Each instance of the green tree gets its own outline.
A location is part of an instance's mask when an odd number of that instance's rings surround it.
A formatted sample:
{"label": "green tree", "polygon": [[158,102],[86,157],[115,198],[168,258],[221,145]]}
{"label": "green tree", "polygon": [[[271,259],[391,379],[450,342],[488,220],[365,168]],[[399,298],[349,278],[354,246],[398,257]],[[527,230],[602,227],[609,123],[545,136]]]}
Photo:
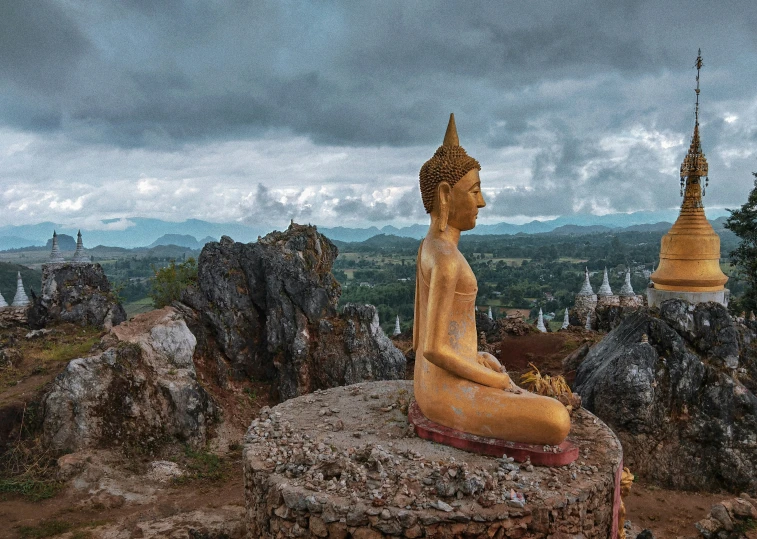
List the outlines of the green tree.
{"label": "green tree", "polygon": [[175,260],[171,260],[168,266],[159,269],[153,268],[154,275],[152,280],[150,296],[156,308],[161,308],[168,305],[172,302],[180,299],[182,291],[188,286],[197,282],[197,264],[195,258],[188,258],[187,260],[177,265]]}
{"label": "green tree", "polygon": [[752,173],[755,178],[754,187],[750,193],[747,201],[740,209],[728,210],[731,214],[726,221],[725,226],[740,238],[740,242],[735,250],[730,253],[731,262],[737,269],[737,278],[746,284],[744,295],[735,302],[732,306],[740,311],[757,311],[757,173]]}

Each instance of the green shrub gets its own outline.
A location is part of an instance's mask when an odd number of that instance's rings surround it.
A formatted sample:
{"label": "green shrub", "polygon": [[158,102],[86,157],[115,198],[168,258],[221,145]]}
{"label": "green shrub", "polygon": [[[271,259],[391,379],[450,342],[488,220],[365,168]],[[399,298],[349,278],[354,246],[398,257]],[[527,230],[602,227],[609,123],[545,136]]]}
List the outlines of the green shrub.
{"label": "green shrub", "polygon": [[152,281],[150,295],[156,308],[161,308],[171,304],[174,301],[179,300],[184,289],[188,286],[197,282],[197,275],[198,271],[196,259],[190,258],[179,264],[173,259],[168,266],[159,269],[153,268],[154,275]]}

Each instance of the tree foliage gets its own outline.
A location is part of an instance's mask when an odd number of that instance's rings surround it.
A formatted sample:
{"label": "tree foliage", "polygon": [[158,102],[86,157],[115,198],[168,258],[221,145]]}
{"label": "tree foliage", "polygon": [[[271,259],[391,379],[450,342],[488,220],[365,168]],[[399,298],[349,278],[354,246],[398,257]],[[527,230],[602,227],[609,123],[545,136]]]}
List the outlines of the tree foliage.
{"label": "tree foliage", "polygon": [[740,240],[737,248],[730,253],[730,257],[733,264],[737,269],[737,278],[745,283],[746,287],[744,294],[731,304],[739,311],[752,311],[757,312],[757,173],[753,173],[755,178],[754,187],[750,193],[747,202],[742,205],[740,209],[730,210],[731,215],[726,219],[725,227],[732,231]]}
{"label": "tree foliage", "polygon": [[152,279],[150,297],[152,298],[155,308],[161,308],[170,304],[180,299],[182,291],[188,286],[197,282],[197,276],[198,272],[196,259],[190,258],[178,265],[175,260],[171,261],[168,266],[161,268],[153,268],[154,275]]}

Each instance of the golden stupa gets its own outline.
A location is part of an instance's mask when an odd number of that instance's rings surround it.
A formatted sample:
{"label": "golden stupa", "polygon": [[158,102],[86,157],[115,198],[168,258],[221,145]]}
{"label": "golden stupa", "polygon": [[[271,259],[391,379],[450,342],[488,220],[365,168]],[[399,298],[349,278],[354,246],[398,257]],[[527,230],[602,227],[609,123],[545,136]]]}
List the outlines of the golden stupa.
{"label": "golden stupa", "polygon": [[725,304],[727,300],[724,286],[728,279],[720,267],[720,239],[706,218],[702,199],[703,195],[702,180],[707,184],[708,178],[708,165],[701,145],[698,118],[699,94],[699,71],[703,65],[700,51],[697,62],[695,125],[690,147],[680,169],[681,187],[683,200],[678,218],[661,242],[659,267],[651,276],[653,287],[649,289],[649,304],[653,306],[675,296],[694,302],[705,301],[716,301]]}

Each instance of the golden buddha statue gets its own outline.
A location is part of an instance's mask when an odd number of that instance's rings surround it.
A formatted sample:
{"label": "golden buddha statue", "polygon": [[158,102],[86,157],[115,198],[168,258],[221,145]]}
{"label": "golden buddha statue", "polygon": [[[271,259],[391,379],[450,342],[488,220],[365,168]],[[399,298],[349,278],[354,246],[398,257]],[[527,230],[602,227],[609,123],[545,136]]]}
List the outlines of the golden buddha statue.
{"label": "golden buddha statue", "polygon": [[724,303],[724,286],[728,279],[720,267],[720,239],[706,218],[702,198],[702,180],[708,177],[708,164],[701,146],[698,118],[699,98],[699,70],[702,66],[701,52],[697,59],[697,77],[695,117],[695,124],[689,150],[680,168],[680,176],[683,199],[678,218],[661,242],[659,267],[650,277],[655,286],[648,291],[650,306],[655,306],[669,298],[680,297],[693,302],[704,301],[716,301]]}
{"label": "golden buddha statue", "polygon": [[431,215],[431,225],[418,251],[413,345],[416,355],[414,378],[415,399],[424,416],[435,423],[470,434],[521,443],[558,445],[565,439],[570,429],[570,417],[565,407],[557,400],[523,391],[514,384],[498,360],[490,354],[477,351],[475,312],[477,281],[468,263],[457,248],[461,232],[475,227],[478,210],[485,206],[479,179],[480,164],[460,147],[453,115],[451,114],[443,144],[420,171],[420,187],[425,210]]}

